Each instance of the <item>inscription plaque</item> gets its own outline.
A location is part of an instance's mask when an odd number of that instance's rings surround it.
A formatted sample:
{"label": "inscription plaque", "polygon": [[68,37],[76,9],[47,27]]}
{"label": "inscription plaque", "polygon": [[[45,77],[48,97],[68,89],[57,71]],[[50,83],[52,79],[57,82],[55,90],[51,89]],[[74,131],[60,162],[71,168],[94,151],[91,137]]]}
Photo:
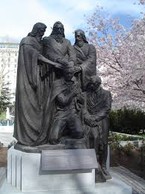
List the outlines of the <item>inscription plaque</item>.
{"label": "inscription plaque", "polygon": [[75,170],[86,170],[98,168],[98,165],[96,157],[95,150],[93,149],[71,149],[69,150],[42,150],[41,161],[41,170],[44,171],[58,171]]}

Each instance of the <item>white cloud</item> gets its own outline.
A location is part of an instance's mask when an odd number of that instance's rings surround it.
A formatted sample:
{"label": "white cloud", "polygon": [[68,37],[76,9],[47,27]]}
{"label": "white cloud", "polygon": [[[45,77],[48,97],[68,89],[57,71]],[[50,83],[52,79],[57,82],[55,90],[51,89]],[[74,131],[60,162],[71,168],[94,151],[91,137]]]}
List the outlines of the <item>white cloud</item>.
{"label": "white cloud", "polygon": [[47,36],[51,33],[51,28],[55,22],[59,20],[64,24],[66,37],[73,37],[73,32],[76,28],[80,28],[80,26],[84,27],[86,22],[84,16],[85,14],[92,13],[97,4],[97,3],[104,7],[104,11],[106,9],[112,14],[130,14],[135,15],[139,13],[141,7],[133,5],[134,0],[78,0],[74,0],[70,1],[66,0],[5,0],[1,1],[0,12],[0,19],[1,17],[0,24],[1,28],[0,32],[0,36],[9,36],[19,40],[23,37],[27,35],[29,31],[31,31],[33,25],[37,22],[44,22],[47,26],[47,30],[45,35]]}
{"label": "white cloud", "polygon": [[[95,7],[93,6],[96,5],[96,0],[74,0],[70,1],[66,0],[61,0],[58,2],[62,2],[60,3],[66,7],[69,7],[74,9],[72,10],[87,11],[91,10]],[[56,0],[56,4],[57,2],[57,0]]]}
{"label": "white cloud", "polygon": [[65,26],[65,31],[67,36],[69,36],[74,30],[73,25],[76,24],[79,19],[80,18],[76,19],[77,18],[77,14],[66,10],[69,6],[70,5],[64,6],[64,4],[63,3],[61,8],[58,4],[56,0],[53,1],[53,4],[48,2],[47,1],[47,6],[44,6],[41,2],[41,0],[24,0],[26,1],[18,0],[4,0],[0,7],[0,17],[5,19],[1,20],[0,21],[1,30],[0,32],[0,36],[8,36],[20,39],[28,34],[29,31],[31,31],[32,27],[35,23],[40,21],[41,22],[45,23],[47,25],[47,29],[46,34],[47,36],[51,32],[51,28],[56,21],[61,21]]}
{"label": "white cloud", "polygon": [[0,20],[0,26],[2,26],[2,28],[0,34],[1,35],[7,35],[15,37],[21,37],[26,36],[29,31],[31,31],[32,27],[36,22],[46,20],[48,17],[48,15],[45,10],[39,3],[37,0],[27,0],[23,1],[19,0],[5,0],[1,6],[0,9],[0,17],[5,19],[3,20],[5,21]]}
{"label": "white cloud", "polygon": [[111,13],[114,14],[124,14],[134,16],[138,15],[141,12],[139,11],[143,11],[143,6],[139,6],[138,3],[134,4],[136,2],[134,1],[138,2],[140,1],[135,0],[110,0],[112,1],[106,0],[97,0],[98,4],[102,6]]}

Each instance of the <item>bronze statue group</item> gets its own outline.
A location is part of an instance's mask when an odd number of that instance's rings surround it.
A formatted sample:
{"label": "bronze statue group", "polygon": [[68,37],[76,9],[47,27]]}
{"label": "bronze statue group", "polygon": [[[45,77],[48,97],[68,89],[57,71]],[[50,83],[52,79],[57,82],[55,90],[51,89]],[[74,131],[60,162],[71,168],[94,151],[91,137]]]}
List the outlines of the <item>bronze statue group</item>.
{"label": "bronze statue group", "polygon": [[43,145],[50,145],[54,146],[64,145],[64,149],[80,149],[95,148],[97,158],[100,165],[100,170],[104,181],[110,177],[106,167],[108,140],[109,126],[108,117],[112,102],[111,93],[101,87],[101,78],[97,75],[96,68],[96,50],[94,46],[88,43],[84,31],[80,29],[75,31],[75,42],[72,46],[69,40],[65,38],[64,27],[62,23],[58,21],[53,26],[52,33],[47,37],[42,38],[46,29],[46,25],[42,23],[36,23],[33,27],[32,31],[24,38],[20,41],[17,75],[16,99],[15,108],[15,113],[14,136],[17,140],[17,145],[24,146],[35,147]]}

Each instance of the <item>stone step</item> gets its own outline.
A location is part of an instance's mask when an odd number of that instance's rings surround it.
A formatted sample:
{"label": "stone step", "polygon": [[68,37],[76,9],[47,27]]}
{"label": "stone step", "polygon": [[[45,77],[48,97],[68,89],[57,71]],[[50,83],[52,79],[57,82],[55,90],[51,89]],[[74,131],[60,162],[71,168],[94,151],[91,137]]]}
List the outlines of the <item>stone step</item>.
{"label": "stone step", "polygon": [[121,166],[117,167],[111,167],[110,169],[112,174],[115,176],[119,178],[127,184],[132,187],[133,193],[134,194],[145,194],[145,180],[131,172],[127,169]]}
{"label": "stone step", "polygon": [[0,167],[0,187],[1,187],[6,177],[6,168],[4,167]]}

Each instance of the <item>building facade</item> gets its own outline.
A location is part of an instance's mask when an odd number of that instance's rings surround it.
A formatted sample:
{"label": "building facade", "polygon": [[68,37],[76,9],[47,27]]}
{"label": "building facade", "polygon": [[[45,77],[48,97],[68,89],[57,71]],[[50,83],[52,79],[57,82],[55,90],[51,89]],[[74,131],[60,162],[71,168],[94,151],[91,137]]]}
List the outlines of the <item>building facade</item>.
{"label": "building facade", "polygon": [[13,102],[15,101],[15,97],[16,81],[17,68],[18,56],[19,44],[17,43],[0,43],[0,94],[3,86],[4,88],[4,86],[8,88],[10,93],[11,101]]}

